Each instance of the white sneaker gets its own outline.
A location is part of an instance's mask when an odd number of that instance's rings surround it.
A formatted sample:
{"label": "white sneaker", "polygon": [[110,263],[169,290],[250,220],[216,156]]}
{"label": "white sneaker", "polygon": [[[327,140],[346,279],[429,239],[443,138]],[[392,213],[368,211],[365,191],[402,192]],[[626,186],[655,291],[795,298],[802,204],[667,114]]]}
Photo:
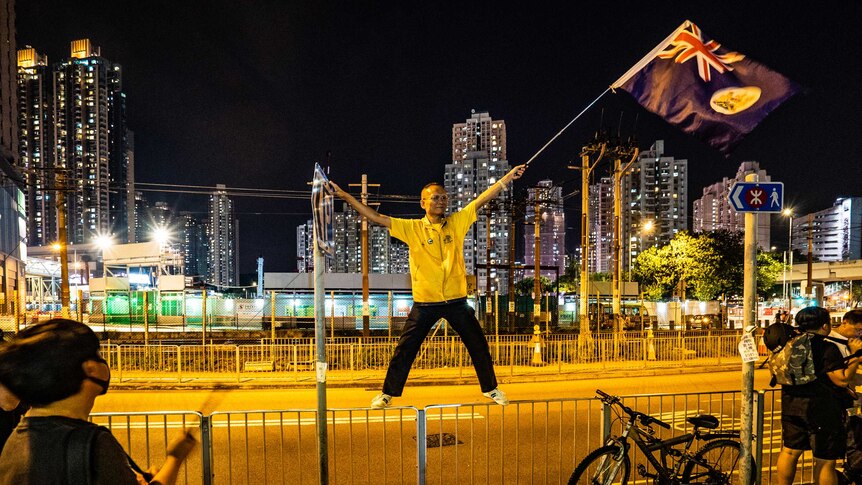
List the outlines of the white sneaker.
{"label": "white sneaker", "polygon": [[393,397],[385,393],[381,393],[372,399],[370,407],[376,409],[381,409],[390,406]]}
{"label": "white sneaker", "polygon": [[482,393],[484,394],[482,395],[493,400],[498,404],[504,406],[509,404],[509,401],[505,393],[498,388],[496,388],[489,392]]}

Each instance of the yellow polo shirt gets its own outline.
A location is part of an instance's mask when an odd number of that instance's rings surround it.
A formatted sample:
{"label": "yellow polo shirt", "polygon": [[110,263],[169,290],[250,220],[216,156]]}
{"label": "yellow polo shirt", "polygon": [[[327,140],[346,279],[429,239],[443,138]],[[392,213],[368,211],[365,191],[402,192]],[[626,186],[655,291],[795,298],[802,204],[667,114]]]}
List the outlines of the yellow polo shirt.
{"label": "yellow polo shirt", "polygon": [[408,244],[413,298],[415,302],[431,303],[452,300],[467,296],[466,273],[463,255],[463,242],[466,234],[470,227],[476,220],[475,200],[459,211],[446,217],[442,223],[432,224],[425,216],[421,219],[402,219],[390,217],[390,235]]}

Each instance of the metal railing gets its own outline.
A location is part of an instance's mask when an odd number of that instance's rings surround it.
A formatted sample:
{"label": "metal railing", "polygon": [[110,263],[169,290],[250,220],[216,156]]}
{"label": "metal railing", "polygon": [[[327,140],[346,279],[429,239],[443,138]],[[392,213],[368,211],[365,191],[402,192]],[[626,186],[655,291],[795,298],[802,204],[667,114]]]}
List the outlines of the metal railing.
{"label": "metal railing", "polygon": [[[377,410],[364,408],[328,409],[328,469],[329,484],[442,484],[531,483],[564,484],[579,461],[602,443],[608,433],[620,433],[619,423],[609,408],[593,398],[516,401],[504,407],[486,403],[427,406],[423,409],[400,407]],[[90,419],[109,428],[140,465],[159,465],[164,458],[168,440],[182,427],[198,428],[202,446],[184,463],[179,483],[228,484],[320,484],[316,410],[304,409],[217,412],[207,416],[195,412],[97,413]],[[685,418],[705,412],[719,417],[722,429],[739,429],[741,392],[722,392],[640,395],[623,397],[626,405],[672,424],[670,431],[658,430],[660,438],[669,438],[691,430]],[[756,392],[754,456],[760,476],[758,484],[775,482],[775,465],[781,446],[780,413],[776,390]],[[809,452],[804,453],[796,480],[810,481],[813,463]],[[633,467],[649,464],[638,454],[633,454]]]}
{"label": "metal railing", "polygon": [[[489,340],[489,348],[499,375],[555,374],[607,370],[633,370],[665,367],[739,365],[737,335],[701,336],[685,336],[681,334],[673,337],[643,337],[618,339],[600,338],[587,339],[577,335],[535,342],[527,337]],[[300,339],[301,343],[287,344],[221,345],[129,345],[103,344],[102,352],[118,380],[152,379],[181,381],[191,379],[239,380],[244,379],[307,379],[314,374],[315,347],[313,339]],[[355,379],[360,372],[363,377],[382,376],[385,372],[397,340],[359,339],[350,343],[327,343],[326,353],[330,379]],[[470,357],[459,337],[439,337],[426,340],[413,366],[413,370],[434,370],[449,376],[472,376]]]}

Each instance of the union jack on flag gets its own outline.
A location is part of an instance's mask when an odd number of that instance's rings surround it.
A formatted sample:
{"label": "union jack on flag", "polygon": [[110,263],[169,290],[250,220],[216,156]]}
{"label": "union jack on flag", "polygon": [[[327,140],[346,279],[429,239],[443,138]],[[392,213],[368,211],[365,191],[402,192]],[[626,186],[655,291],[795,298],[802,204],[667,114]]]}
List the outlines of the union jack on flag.
{"label": "union jack on flag", "polygon": [[800,86],[788,78],[737,52],[726,49],[713,39],[708,38],[693,22],[686,21],[610,87],[628,91],[642,105],[682,130],[699,138],[727,154],[774,109],[800,90]]}

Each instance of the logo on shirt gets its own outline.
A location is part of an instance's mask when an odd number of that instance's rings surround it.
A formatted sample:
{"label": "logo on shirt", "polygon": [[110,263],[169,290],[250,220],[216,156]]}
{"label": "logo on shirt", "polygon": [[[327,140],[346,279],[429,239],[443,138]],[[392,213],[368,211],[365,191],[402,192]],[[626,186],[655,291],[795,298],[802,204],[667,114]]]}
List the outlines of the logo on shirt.
{"label": "logo on shirt", "polygon": [[446,244],[452,243],[453,240],[451,235],[448,234],[444,236],[443,241]]}

